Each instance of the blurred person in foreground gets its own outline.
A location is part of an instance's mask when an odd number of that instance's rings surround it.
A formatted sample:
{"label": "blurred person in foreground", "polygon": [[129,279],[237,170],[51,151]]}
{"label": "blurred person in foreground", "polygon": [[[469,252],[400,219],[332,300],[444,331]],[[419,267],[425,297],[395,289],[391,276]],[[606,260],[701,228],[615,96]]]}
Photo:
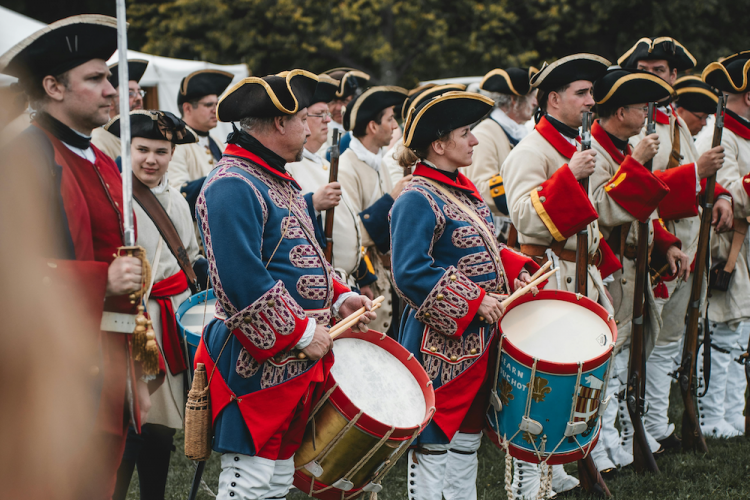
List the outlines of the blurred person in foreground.
{"label": "blurred person in foreground", "polygon": [[[145,420],[150,404],[149,392],[159,381],[158,377],[142,377],[141,363],[133,363],[131,335],[135,327],[134,307],[127,296],[141,289],[142,271],[140,260],[134,257],[115,257],[119,247],[124,246],[122,183],[115,162],[89,143],[91,130],[107,122],[114,89],[107,79],[109,71],[105,62],[117,48],[116,19],[107,16],[81,15],[60,20],[29,36],[0,57],[0,71],[17,78],[27,94],[34,112],[32,125],[15,141],[13,154],[31,152],[37,155],[34,162],[23,165],[38,176],[32,181],[43,199],[52,203],[44,212],[43,228],[54,238],[55,246],[47,255],[45,283],[78,283],[81,289],[74,303],[85,310],[93,324],[99,324],[96,341],[99,347],[83,362],[91,377],[91,390],[96,398],[96,410],[87,416],[92,433],[78,443],[86,461],[80,465],[86,472],[86,482],[78,498],[102,499],[111,497],[129,422]],[[74,344],[79,342],[78,336],[86,333],[85,328],[68,340]]]}

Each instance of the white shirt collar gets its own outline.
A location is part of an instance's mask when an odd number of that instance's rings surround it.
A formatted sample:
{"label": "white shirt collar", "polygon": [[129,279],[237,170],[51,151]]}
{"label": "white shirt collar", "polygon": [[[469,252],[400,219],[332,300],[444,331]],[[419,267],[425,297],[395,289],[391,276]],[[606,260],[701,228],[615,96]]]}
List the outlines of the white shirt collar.
{"label": "white shirt collar", "polygon": [[502,110],[498,108],[496,108],[491,112],[490,117],[498,123],[505,131],[507,133],[517,141],[519,141],[527,135],[529,131],[524,124],[519,124],[512,119]]}
{"label": "white shirt collar", "polygon": [[381,163],[387,151],[387,147],[380,148],[378,153],[373,153],[366,148],[357,137],[352,136],[352,138],[349,147],[355,154],[359,160],[367,164],[377,172],[380,172]]}
{"label": "white shirt collar", "polygon": [[169,186],[168,179],[168,172],[165,172],[165,173],[160,182],[155,188],[151,188],[152,193],[156,194],[160,194],[163,193],[168,190]]}
{"label": "white shirt collar", "polygon": [[329,126],[330,126],[343,132],[345,132],[343,125],[333,120],[330,121]]}
{"label": "white shirt collar", "polygon": [[304,148],[303,149],[303,158],[305,158],[310,160],[317,164],[322,165],[323,161],[321,157],[320,157],[315,153],[308,151],[306,147]]}

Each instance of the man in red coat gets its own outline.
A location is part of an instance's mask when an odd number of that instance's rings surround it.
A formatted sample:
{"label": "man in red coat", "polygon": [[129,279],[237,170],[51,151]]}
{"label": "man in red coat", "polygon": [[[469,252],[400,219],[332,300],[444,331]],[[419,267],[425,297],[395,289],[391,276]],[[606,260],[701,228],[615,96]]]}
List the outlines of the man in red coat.
{"label": "man in red coat", "polygon": [[[148,384],[150,377],[142,377],[140,367],[131,357],[131,337],[135,324],[134,307],[127,296],[141,288],[141,263],[135,257],[115,257],[118,248],[124,245],[122,183],[116,164],[90,143],[91,130],[107,122],[114,90],[107,78],[110,72],[105,62],[117,48],[115,18],[97,15],[80,15],[58,21],[29,36],[0,57],[0,72],[17,77],[35,111],[32,124],[14,144],[14,153],[32,152],[41,154],[45,161],[24,166],[38,173],[40,198],[50,201],[47,230],[58,238],[56,252],[44,264],[48,283],[77,283],[82,296],[73,299],[82,301],[92,316],[82,319],[82,325],[90,320],[100,324],[99,331],[81,328],[82,335],[93,333],[98,339],[99,352],[92,356],[91,366],[81,368],[91,371],[92,393],[98,398],[97,414],[89,416],[95,424],[81,451],[86,458],[85,479],[79,498],[94,499],[111,498],[114,482],[131,416],[138,421],[143,420],[150,404]],[[90,338],[69,339],[84,345]]]}

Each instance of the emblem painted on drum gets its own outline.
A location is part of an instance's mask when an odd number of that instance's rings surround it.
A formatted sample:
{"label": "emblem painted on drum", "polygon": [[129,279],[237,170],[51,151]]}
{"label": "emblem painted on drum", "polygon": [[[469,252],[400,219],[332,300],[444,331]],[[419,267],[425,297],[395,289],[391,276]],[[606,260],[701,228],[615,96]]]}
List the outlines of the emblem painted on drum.
{"label": "emblem painted on drum", "polygon": [[507,380],[503,379],[499,382],[500,388],[500,392],[499,396],[503,405],[508,405],[510,401],[514,399],[512,392],[513,387],[511,385]]}
{"label": "emblem painted on drum", "polygon": [[[546,395],[550,393],[552,389],[548,386],[549,380],[539,377],[535,377],[533,383],[533,388],[531,397],[535,402],[540,403],[545,400]],[[525,386],[529,387],[530,383]]]}

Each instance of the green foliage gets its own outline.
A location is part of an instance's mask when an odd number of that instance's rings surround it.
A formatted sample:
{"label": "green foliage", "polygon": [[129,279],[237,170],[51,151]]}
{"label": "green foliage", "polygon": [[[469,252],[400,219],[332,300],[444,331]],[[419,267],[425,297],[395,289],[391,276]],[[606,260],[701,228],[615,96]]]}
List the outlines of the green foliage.
{"label": "green foliage", "polygon": [[142,0],[129,3],[131,46],[142,51],[166,56],[224,63],[245,62],[254,74],[263,75],[297,67],[319,72],[337,66],[354,66],[374,75],[374,82],[414,86],[418,80],[465,75],[481,75],[496,67],[537,65],[576,52],[594,52],[614,61],[642,36],[674,36],[696,56],[700,68],[720,56],[747,48],[743,29],[750,21],[750,0],[723,2],[716,0],[665,0],[659,3],[645,0],[531,0],[517,1],[449,0],[340,0],[333,2],[310,0],[175,0],[163,2]]}

